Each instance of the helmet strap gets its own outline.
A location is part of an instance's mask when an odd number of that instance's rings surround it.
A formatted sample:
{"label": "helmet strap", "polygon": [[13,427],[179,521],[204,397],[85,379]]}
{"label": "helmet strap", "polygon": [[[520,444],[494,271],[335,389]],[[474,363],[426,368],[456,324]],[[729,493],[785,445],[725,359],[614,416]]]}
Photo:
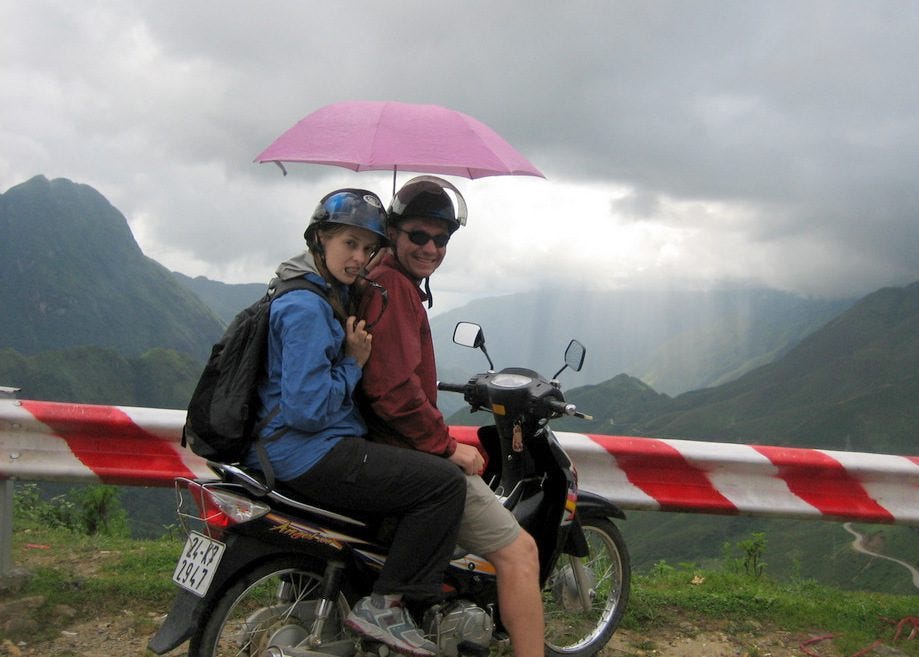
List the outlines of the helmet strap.
{"label": "helmet strap", "polygon": [[425,293],[427,297],[427,305],[429,310],[433,305],[433,298],[432,293],[430,287],[430,277],[425,277],[424,282]]}

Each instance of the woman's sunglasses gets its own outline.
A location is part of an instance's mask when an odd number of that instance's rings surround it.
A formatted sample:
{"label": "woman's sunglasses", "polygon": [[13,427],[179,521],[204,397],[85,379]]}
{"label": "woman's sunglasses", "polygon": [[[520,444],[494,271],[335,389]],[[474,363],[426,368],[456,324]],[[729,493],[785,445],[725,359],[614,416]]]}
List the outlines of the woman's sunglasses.
{"label": "woman's sunglasses", "polygon": [[420,246],[425,246],[429,241],[433,241],[437,248],[442,248],[446,246],[450,239],[450,234],[444,234],[432,235],[422,230],[417,230],[408,231],[401,228],[396,228],[401,232],[405,233],[413,244]]}

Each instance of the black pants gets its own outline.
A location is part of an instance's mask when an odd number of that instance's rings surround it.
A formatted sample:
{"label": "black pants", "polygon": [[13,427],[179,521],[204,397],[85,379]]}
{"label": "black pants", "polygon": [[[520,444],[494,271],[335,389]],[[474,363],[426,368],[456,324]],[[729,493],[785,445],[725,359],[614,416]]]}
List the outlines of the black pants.
{"label": "black pants", "polygon": [[422,452],[370,442],[362,438],[345,437],[310,471],[284,484],[318,506],[328,506],[341,511],[353,510],[396,517],[397,523],[389,555],[373,591],[382,594],[400,593],[414,600],[439,597],[444,572],[452,554],[465,501],[466,480],[459,467],[445,459]]}

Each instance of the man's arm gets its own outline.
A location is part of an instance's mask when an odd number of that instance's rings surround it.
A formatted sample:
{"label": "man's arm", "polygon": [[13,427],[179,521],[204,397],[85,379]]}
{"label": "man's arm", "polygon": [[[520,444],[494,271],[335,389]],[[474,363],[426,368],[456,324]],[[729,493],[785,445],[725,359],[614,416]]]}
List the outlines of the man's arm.
{"label": "man's arm", "polygon": [[369,360],[365,365],[361,384],[374,412],[416,449],[444,456],[451,456],[456,450],[456,441],[450,436],[442,414],[431,399],[418,373],[423,358],[420,332],[427,319],[418,297],[418,292],[413,283],[396,271],[392,275],[381,277],[379,281],[388,291],[388,303],[381,316],[382,300],[381,295],[372,293],[365,298],[361,316],[380,319],[373,328],[373,347]]}

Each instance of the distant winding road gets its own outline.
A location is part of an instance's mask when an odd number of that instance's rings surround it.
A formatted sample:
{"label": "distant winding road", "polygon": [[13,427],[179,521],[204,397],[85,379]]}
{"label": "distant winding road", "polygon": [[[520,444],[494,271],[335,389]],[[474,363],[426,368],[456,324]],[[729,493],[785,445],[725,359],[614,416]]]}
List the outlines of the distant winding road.
{"label": "distant winding road", "polygon": [[910,564],[898,559],[870,551],[864,545],[864,536],[856,531],[851,526],[849,522],[843,524],[844,529],[855,537],[852,543],[852,547],[856,551],[870,556],[888,560],[904,567],[911,573],[913,585],[919,590],[919,570]]}

